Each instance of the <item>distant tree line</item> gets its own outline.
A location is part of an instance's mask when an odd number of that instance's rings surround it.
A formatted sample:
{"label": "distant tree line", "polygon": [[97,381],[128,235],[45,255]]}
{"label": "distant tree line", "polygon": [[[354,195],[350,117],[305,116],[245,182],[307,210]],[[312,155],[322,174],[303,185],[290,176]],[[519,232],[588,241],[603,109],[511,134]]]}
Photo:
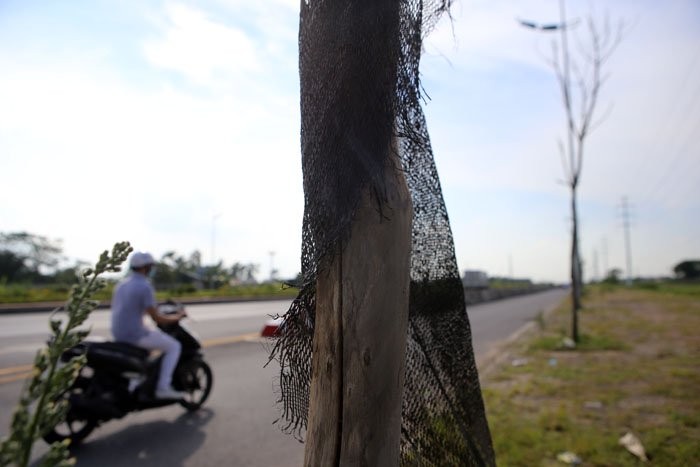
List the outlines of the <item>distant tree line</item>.
{"label": "distant tree line", "polygon": [[175,251],[169,251],[162,255],[155,269],[154,281],[156,288],[164,290],[176,290],[184,292],[205,288],[212,289],[226,286],[244,284],[254,284],[258,282],[257,277],[259,270],[259,264],[237,262],[227,268],[221,260],[217,264],[203,265],[201,253],[195,250],[187,257],[178,255]]}
{"label": "distant tree line", "polygon": [[[78,260],[66,267],[67,259],[64,255],[61,240],[51,239],[45,236],[24,232],[0,233],[0,283],[34,285],[73,284],[79,271],[87,266],[86,262]],[[259,264],[237,262],[230,266],[225,266],[222,260],[215,264],[203,264],[201,252],[195,250],[187,257],[170,250],[162,255],[155,269],[154,281],[157,288],[165,290],[177,290],[184,291],[243,284],[254,284],[258,282]]]}
{"label": "distant tree line", "polygon": [[700,279],[700,260],[686,260],[677,264],[673,269],[674,273],[677,279],[693,280]]}
{"label": "distant tree line", "polygon": [[[674,278],[681,281],[695,281],[700,280],[700,260],[684,260],[676,264],[672,269]],[[617,284],[622,282],[622,277],[623,271],[618,268],[613,268],[608,271],[602,282],[610,284]],[[637,278],[633,280],[644,280],[641,278]]]}
{"label": "distant tree line", "polygon": [[71,284],[75,282],[76,274],[80,268],[84,267],[88,264],[80,261],[71,266],[61,267],[65,260],[60,240],[54,240],[44,236],[23,232],[11,232],[9,233],[0,233],[0,282],[11,283],[42,284]]}

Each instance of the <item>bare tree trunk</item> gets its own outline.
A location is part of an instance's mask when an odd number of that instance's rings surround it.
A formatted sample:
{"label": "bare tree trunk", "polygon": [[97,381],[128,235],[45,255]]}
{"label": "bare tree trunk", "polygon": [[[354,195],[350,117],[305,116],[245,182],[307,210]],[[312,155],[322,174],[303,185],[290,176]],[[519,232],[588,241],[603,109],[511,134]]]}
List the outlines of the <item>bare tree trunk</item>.
{"label": "bare tree trunk", "polygon": [[571,195],[572,225],[571,267],[572,301],[572,338],[577,344],[579,341],[578,318],[578,312],[581,307],[581,272],[579,250],[578,246],[579,242],[578,235],[577,204],[576,195],[576,186],[572,186]]}
{"label": "bare tree trunk", "polygon": [[354,217],[350,237],[344,249],[338,251],[327,273],[318,277],[309,416],[304,464],[308,466],[326,466],[349,465],[384,466],[398,465],[400,448],[401,408],[404,378],[409,294],[412,208],[409,192],[393,147],[393,167],[386,170],[387,201],[380,212],[368,189],[364,194]]}

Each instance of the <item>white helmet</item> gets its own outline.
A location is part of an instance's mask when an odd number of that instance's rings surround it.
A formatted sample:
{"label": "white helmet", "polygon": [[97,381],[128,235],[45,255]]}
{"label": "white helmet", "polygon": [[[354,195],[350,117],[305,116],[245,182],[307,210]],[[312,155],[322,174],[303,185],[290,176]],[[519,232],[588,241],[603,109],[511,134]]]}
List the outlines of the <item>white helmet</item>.
{"label": "white helmet", "polygon": [[155,261],[151,254],[144,252],[136,252],[132,254],[130,261],[130,268],[141,268],[146,266],[155,264]]}

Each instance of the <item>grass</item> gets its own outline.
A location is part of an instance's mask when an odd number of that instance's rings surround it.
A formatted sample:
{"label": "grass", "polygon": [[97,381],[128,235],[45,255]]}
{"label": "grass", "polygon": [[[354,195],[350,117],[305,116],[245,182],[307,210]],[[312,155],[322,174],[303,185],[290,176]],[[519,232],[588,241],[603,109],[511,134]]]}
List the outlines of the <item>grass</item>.
{"label": "grass", "polygon": [[[70,293],[71,285],[57,284],[39,286],[35,286],[23,284],[7,284],[0,281],[0,303],[24,303],[65,301]],[[109,299],[111,292],[111,285],[95,294],[94,299],[101,300]]]}
{"label": "grass", "polygon": [[[253,298],[260,297],[281,298],[294,297],[299,290],[284,286],[280,283],[265,283],[261,284],[230,286],[213,289],[196,290],[193,288],[187,289],[157,292],[157,300],[162,301],[172,298],[178,300],[204,298]],[[6,284],[0,283],[0,304],[51,302],[64,302],[69,293],[71,286],[63,285],[39,286],[31,286],[19,284]],[[113,284],[109,284],[107,288],[97,293],[95,299],[103,301],[109,301],[112,294]]]}
{"label": "grass", "polygon": [[[581,334],[579,342],[575,349],[577,351],[592,351],[615,350],[625,350],[629,348],[627,344],[610,336],[602,335]],[[534,350],[548,350],[553,351],[558,350],[562,351],[571,350],[563,342],[566,337],[563,333],[560,335],[549,335],[541,336],[536,339],[530,344],[530,348]],[[545,329],[543,326],[541,329]]]}
{"label": "grass", "polygon": [[[498,464],[502,466],[545,466],[564,465],[556,459],[558,453],[572,451],[581,458],[584,466],[635,466],[643,463],[618,443],[619,437],[630,431],[641,440],[653,466],[700,466],[700,460],[700,348],[700,284],[676,284],[672,286],[593,288],[589,290],[580,316],[581,342],[575,349],[563,349],[561,344],[570,320],[569,304],[565,303],[556,311],[543,319],[536,333],[513,344],[507,351],[512,358],[499,366],[482,371],[482,386]],[[520,365],[514,366],[509,363],[517,358]]]}
{"label": "grass", "polygon": [[256,298],[260,297],[279,298],[294,297],[298,294],[298,289],[286,286],[281,283],[266,283],[262,284],[258,284],[231,286],[222,287],[217,289],[206,289],[194,291],[189,291],[181,293],[176,293],[164,291],[157,293],[158,300],[172,298],[180,300],[184,298],[188,298],[192,299],[197,298]]}

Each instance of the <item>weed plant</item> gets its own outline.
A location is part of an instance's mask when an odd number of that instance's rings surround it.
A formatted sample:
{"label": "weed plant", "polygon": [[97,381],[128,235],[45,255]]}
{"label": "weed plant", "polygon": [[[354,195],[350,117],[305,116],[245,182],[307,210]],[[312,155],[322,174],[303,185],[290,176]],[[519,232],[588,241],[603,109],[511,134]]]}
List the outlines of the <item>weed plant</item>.
{"label": "weed plant", "polygon": [[[26,467],[30,461],[34,442],[64,419],[68,408],[61,396],[70,388],[85,362],[84,356],[76,357],[64,365],[59,365],[60,358],[63,353],[84,339],[88,335],[89,330],[80,329],[90,314],[100,303],[93,298],[107,285],[100,277],[103,273],[118,272],[132,249],[128,242],[116,243],[111,252],[106,251],[102,253],[94,268],[85,270],[71,290],[68,300],[63,307],[56,309],[50,319],[51,337],[47,345],[35,354],[33,376],[25,385],[12,418],[10,433],[0,444],[0,466],[15,465],[19,467]],[[53,443],[39,465],[67,467],[74,464],[75,460],[71,458],[67,441]]]}

